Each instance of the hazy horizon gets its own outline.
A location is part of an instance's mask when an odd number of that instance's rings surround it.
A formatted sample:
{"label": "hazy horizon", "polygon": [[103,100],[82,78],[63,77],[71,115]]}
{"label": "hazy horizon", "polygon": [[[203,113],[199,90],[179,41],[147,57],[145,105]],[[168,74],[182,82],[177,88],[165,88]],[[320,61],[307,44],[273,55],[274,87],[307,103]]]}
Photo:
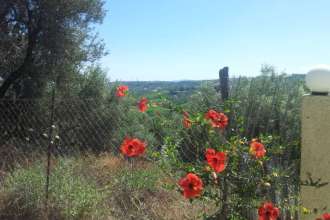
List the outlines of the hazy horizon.
{"label": "hazy horizon", "polygon": [[[204,79],[186,79],[168,80],[112,80],[110,77],[110,81],[111,83],[118,82],[142,82],[140,83],[149,82],[156,82],[154,83],[161,82],[168,82],[172,83],[179,82],[177,83],[183,82],[187,82],[194,81],[192,82],[199,81],[214,81],[219,80],[219,76],[218,75],[214,78]],[[253,77],[257,77],[252,75],[250,76],[242,75],[240,76],[230,76],[231,79],[236,79],[240,77],[249,77],[247,78]],[[306,75],[306,73],[294,73],[288,74],[290,73],[286,74],[289,76],[300,75]]]}

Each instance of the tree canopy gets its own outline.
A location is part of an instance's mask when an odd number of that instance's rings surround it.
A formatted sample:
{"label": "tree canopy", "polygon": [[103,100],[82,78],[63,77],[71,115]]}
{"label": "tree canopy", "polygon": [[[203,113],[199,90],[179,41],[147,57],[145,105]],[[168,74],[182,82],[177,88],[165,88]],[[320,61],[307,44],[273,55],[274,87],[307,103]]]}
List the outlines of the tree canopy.
{"label": "tree canopy", "polygon": [[95,24],[102,22],[105,12],[103,8],[104,2],[99,0],[0,0],[0,75],[3,79],[3,83],[0,87],[0,98],[11,94],[21,97],[35,97],[39,96],[50,81],[58,80],[59,86],[63,86],[73,74],[78,74],[85,66],[94,62],[105,54],[104,45],[97,35],[93,28]]}

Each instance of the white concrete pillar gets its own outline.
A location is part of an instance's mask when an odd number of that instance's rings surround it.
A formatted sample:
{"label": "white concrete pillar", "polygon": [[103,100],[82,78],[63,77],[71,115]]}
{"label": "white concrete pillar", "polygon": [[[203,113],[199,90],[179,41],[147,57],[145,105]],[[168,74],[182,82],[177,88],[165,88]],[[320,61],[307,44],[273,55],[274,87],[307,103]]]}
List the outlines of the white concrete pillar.
{"label": "white concrete pillar", "polygon": [[300,178],[302,182],[301,189],[301,198],[302,206],[313,212],[308,215],[300,214],[300,220],[311,220],[321,216],[325,212],[330,212],[330,97],[328,94],[330,90],[330,69],[325,68],[321,68],[315,68],[308,73],[306,79],[307,86],[311,89],[312,94],[303,97],[302,110],[302,138],[301,161],[301,169]]}
{"label": "white concrete pillar", "polygon": [[[302,111],[302,138],[301,161],[301,179],[303,183],[306,182],[316,186],[306,186],[304,183],[301,187],[301,194],[302,206],[312,210],[316,209],[320,211],[318,215],[310,215],[306,216],[302,215],[301,219],[307,220],[314,219],[323,212],[330,210],[330,184],[326,185],[325,184],[330,181],[330,96],[318,96],[308,95],[303,98]],[[321,210],[327,207],[325,211]],[[320,187],[318,185],[325,185]]]}

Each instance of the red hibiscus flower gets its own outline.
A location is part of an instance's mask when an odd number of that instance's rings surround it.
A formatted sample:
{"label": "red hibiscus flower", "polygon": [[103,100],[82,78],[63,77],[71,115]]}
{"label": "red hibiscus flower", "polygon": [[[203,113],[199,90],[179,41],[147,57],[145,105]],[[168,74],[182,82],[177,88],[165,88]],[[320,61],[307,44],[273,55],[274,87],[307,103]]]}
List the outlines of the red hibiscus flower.
{"label": "red hibiscus flower", "polygon": [[220,173],[221,172],[225,169],[226,165],[227,157],[225,153],[223,152],[217,152],[213,149],[212,148],[208,148],[205,153],[205,155],[207,162],[213,169],[216,173]]}
{"label": "red hibiscus flower", "polygon": [[184,127],[186,128],[190,128],[192,126],[192,122],[189,118],[189,113],[185,111],[183,113],[183,120],[182,122]]}
{"label": "red hibiscus flower", "polygon": [[278,208],[274,206],[271,202],[265,202],[259,207],[258,212],[258,216],[259,216],[258,220],[276,220],[279,216],[280,212]]}
{"label": "red hibiscus flower", "polygon": [[181,179],[180,178],[179,184],[181,187],[182,188],[184,197],[190,199],[188,198],[192,198],[200,196],[203,189],[203,183],[200,177],[195,174],[192,173],[188,173],[186,176]]}
{"label": "red hibiscus flower", "polygon": [[224,129],[228,124],[228,117],[223,113],[221,113],[211,109],[205,115],[205,119],[209,120],[212,127]]}
{"label": "red hibiscus flower", "polygon": [[119,85],[116,90],[116,95],[117,97],[121,97],[126,96],[128,90],[128,86],[124,85]]}
{"label": "red hibiscus flower", "polygon": [[148,108],[148,99],[144,97],[142,98],[141,99],[138,104],[139,111],[141,112],[145,112]]}
{"label": "red hibiscus flower", "polygon": [[259,159],[265,156],[266,152],[266,150],[263,144],[258,141],[255,140],[251,142],[250,147],[250,154],[252,154],[255,158]]}
{"label": "red hibiscus flower", "polygon": [[322,215],[323,219],[324,220],[330,220],[330,213],[325,213]]}
{"label": "red hibiscus flower", "polygon": [[322,218],[318,218],[315,220],[330,220],[330,213],[324,213],[322,216]]}
{"label": "red hibiscus flower", "polygon": [[128,157],[135,157],[140,155],[144,153],[146,146],[146,144],[142,141],[136,138],[130,138],[126,137],[121,145],[120,149],[122,153]]}

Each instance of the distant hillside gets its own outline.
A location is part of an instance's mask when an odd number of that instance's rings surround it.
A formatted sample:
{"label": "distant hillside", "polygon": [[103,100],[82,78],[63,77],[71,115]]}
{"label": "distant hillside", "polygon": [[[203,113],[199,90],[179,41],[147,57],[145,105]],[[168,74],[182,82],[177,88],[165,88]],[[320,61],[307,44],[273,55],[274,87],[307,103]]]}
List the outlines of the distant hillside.
{"label": "distant hillside", "polygon": [[137,93],[144,93],[148,91],[157,92],[168,90],[173,91],[171,90],[180,91],[193,90],[198,88],[204,83],[215,83],[218,81],[216,80],[186,80],[182,81],[130,81],[120,82],[128,86]]}
{"label": "distant hillside", "polygon": [[217,86],[218,80],[185,80],[181,81],[123,81],[118,83],[128,85],[134,96],[148,96],[152,95],[159,94],[165,95],[176,101],[184,102],[194,91],[200,88],[202,84],[206,83],[213,86]]}
{"label": "distant hillside", "polygon": [[[196,90],[200,88],[202,84],[207,84],[215,88],[219,86],[219,82],[218,78],[213,80],[193,80],[171,81],[122,81],[118,83],[123,84],[129,86],[130,90],[134,95],[139,96],[146,96],[159,93],[166,95],[176,100],[184,101],[190,95]],[[286,76],[293,80],[303,80],[305,76],[304,74],[294,74]],[[230,83],[233,85],[239,78],[230,78]],[[251,77],[241,77],[249,80],[254,79]]]}

